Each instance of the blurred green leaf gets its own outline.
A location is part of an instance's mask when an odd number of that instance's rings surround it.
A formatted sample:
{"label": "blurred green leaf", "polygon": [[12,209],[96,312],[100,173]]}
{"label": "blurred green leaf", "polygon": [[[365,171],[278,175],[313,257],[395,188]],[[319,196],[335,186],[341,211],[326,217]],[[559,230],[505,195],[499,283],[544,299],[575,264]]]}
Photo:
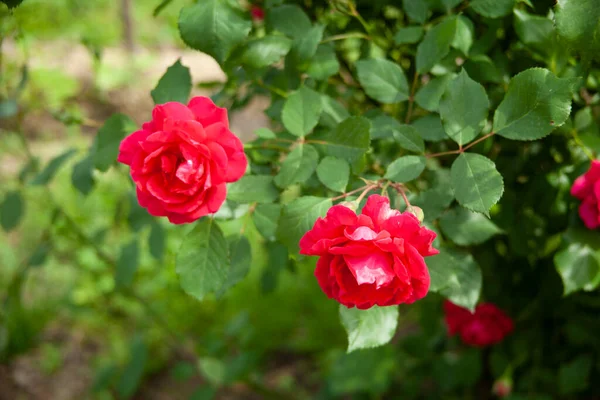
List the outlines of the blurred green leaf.
{"label": "blurred green leaf", "polygon": [[470,210],[482,213],[489,217],[489,209],[498,202],[502,195],[504,190],[503,178],[497,170],[495,164],[490,160],[482,155],[471,153],[462,153],[453,163],[451,169],[451,180],[456,198],[461,205]]}
{"label": "blurred green leaf", "polygon": [[561,125],[566,121],[570,113],[573,80],[558,78],[549,71],[541,68],[531,68],[520,73],[511,79],[507,93],[495,112],[493,124],[494,132],[501,136],[515,140],[534,140],[542,138]]}
{"label": "blurred green leaf", "polygon": [[447,136],[442,125],[441,118],[438,114],[430,114],[415,120],[411,125],[416,128],[418,133],[424,140],[436,142],[447,139]]}
{"label": "blurred green leaf", "polygon": [[133,239],[132,241],[122,246],[120,255],[116,265],[115,276],[115,286],[118,288],[123,288],[131,286],[138,268],[139,258],[139,248],[137,239]]}
{"label": "blurred green leaf", "polygon": [[69,149],[58,156],[52,159],[46,166],[31,182],[32,185],[44,185],[50,182],[63,164],[75,154],[77,150]]}
{"label": "blurred green leaf", "polygon": [[399,124],[396,129],[393,130],[393,135],[397,143],[404,149],[412,152],[423,153],[425,149],[423,140],[420,135],[418,131],[415,127],[408,125]]}
{"label": "blurred green leaf", "polygon": [[297,91],[292,94],[287,98],[283,107],[281,117],[283,124],[288,131],[294,135],[300,137],[307,135],[317,124],[322,111],[322,103],[320,95],[311,89],[303,86]]}
{"label": "blurred green leaf", "polygon": [[221,230],[215,221],[211,218],[204,218],[199,220],[194,228],[184,239],[176,259],[176,271],[179,276],[181,285],[185,292],[199,300],[203,299],[207,294],[217,292],[227,281],[229,272],[231,268],[229,257],[229,248]]}
{"label": "blurred green leaf", "polygon": [[0,206],[0,224],[5,232],[8,232],[15,228],[19,223],[23,216],[25,208],[25,202],[20,191],[11,191],[6,194]]}
{"label": "blurred green leaf", "polygon": [[554,258],[556,268],[562,279],[564,288],[564,296],[579,290],[591,291],[600,285],[600,255],[589,247],[578,243],[573,243],[567,248],[557,253]]}
{"label": "blurred green leaf", "polygon": [[349,181],[350,167],[346,161],[335,157],[327,156],[321,160],[316,170],[318,178],[326,187],[334,191],[340,192],[344,192]]}
{"label": "blurred green leaf", "polygon": [[346,119],[337,125],[338,126],[322,138],[327,143],[324,147],[325,153],[328,155],[343,159],[351,163],[355,161],[368,150],[370,142],[370,133],[371,125],[369,120],[363,117],[358,117],[354,116]]}
{"label": "blurred green leaf", "polygon": [[288,251],[286,247],[278,243],[272,243],[267,246],[268,258],[268,263],[261,277],[261,290],[263,294],[268,294],[272,292],[276,289],[280,272],[286,268],[288,264]]}
{"label": "blurred green leaf", "polygon": [[445,132],[456,142],[461,146],[467,144],[477,136],[484,127],[487,117],[490,104],[484,87],[470,78],[464,69],[448,84],[439,105],[440,114],[442,119]]}
{"label": "blurred green leaf", "polygon": [[471,0],[470,5],[474,11],[481,15],[485,17],[492,18],[497,18],[505,16],[511,13],[515,3],[515,0]]}
{"label": "blurred green leaf", "polygon": [[362,392],[371,393],[375,395],[382,395],[390,385],[393,378],[398,369],[397,361],[398,357],[397,353],[392,351],[390,346],[377,347],[377,348],[356,351],[349,353],[341,354],[334,360],[329,378],[332,393],[339,398],[343,395],[349,395]]}
{"label": "blurred green leaf", "polygon": [[163,259],[166,246],[166,233],[164,229],[161,224],[156,221],[154,221],[151,226],[150,234],[148,240],[149,252],[156,260],[160,261]]}
{"label": "blurred green leaf", "polygon": [[409,155],[410,156],[403,156],[398,158],[390,164],[388,166],[384,177],[395,182],[403,183],[411,181],[417,178],[424,170],[426,163],[426,157]]}
{"label": "blurred green leaf", "polygon": [[12,99],[11,99],[0,102],[0,119],[7,118],[9,118],[17,114],[19,109],[18,105],[16,101]]}
{"label": "blurred green leaf", "polygon": [[318,80],[325,80],[338,73],[340,66],[335,50],[335,49],[331,43],[324,44],[320,44],[314,56],[311,60],[307,69],[307,74],[312,78]]}
{"label": "blurred green leaf", "polygon": [[174,64],[169,67],[159,81],[156,87],[150,92],[155,105],[170,102],[179,102],[187,105],[190,96],[192,85],[192,81],[189,68],[181,64],[181,59],[178,59]]}
{"label": "blurred green leaf", "polygon": [[131,344],[130,351],[129,361],[122,372],[117,387],[118,394],[124,398],[129,398],[133,396],[139,386],[143,376],[148,356],[147,348],[142,337],[138,336],[133,339]]}
{"label": "blurred green leaf", "polygon": [[600,9],[596,0],[557,0],[555,10],[555,21],[557,30],[560,36],[566,40],[571,46],[576,48],[581,54],[582,58],[586,61],[591,59],[600,60],[600,23]]}
{"label": "blurred green leaf", "polygon": [[307,32],[311,30],[312,25],[310,20],[304,11],[296,5],[286,4],[268,10],[267,17],[267,24],[271,26],[272,28],[293,38],[300,38],[306,35]]}
{"label": "blurred green leaf", "polygon": [[458,207],[442,215],[439,222],[443,233],[451,240],[458,245],[465,246],[481,244],[493,236],[502,232],[493,222],[481,214],[472,212],[462,207]]}
{"label": "blurred green leaf", "polygon": [[273,177],[269,175],[245,175],[239,180],[228,185],[227,199],[240,203],[251,203],[255,202],[262,203],[269,203],[274,201],[280,195],[277,189],[273,184]]}
{"label": "blurred green leaf", "polygon": [[397,306],[388,306],[384,307],[374,306],[366,310],[362,310],[355,308],[348,308],[341,304],[339,307],[340,318],[348,336],[348,353],[356,350],[377,347],[386,344],[393,338],[398,324],[399,312]]}
{"label": "blurred green leaf", "polygon": [[450,46],[454,39],[457,25],[457,19],[454,15],[446,18],[432,28],[426,33],[424,38],[417,48],[416,61],[416,68],[419,73],[425,73],[431,70],[435,64],[448,54],[450,50]]}
{"label": "blurred green leaf", "polygon": [[474,39],[474,27],[472,21],[462,14],[457,17],[457,23],[455,35],[453,40],[451,46],[461,51],[464,55],[469,55],[469,51],[473,43]]}
{"label": "blurred green leaf", "polygon": [[273,240],[277,230],[278,222],[281,212],[281,204],[259,204],[255,209],[253,216],[253,220],[256,227],[260,234],[267,240]]}
{"label": "blurred green leaf", "polygon": [[51,244],[47,242],[43,242],[38,245],[30,256],[28,260],[27,265],[32,267],[36,267],[42,265],[45,261],[49,253],[52,248]]}
{"label": "blurred green leaf", "polygon": [[245,47],[242,57],[242,62],[243,64],[252,68],[263,68],[275,63],[282,59],[290,50],[292,45],[292,40],[284,36],[279,36],[271,35],[249,41]]}
{"label": "blurred green leaf", "polygon": [[78,191],[84,195],[88,195],[94,187],[95,183],[93,176],[94,161],[92,156],[88,155],[83,159],[76,163],[73,168],[71,177],[71,181],[73,185]]}
{"label": "blurred green leaf", "polygon": [[334,128],[337,124],[341,122],[350,116],[344,105],[343,105],[338,101],[326,95],[321,95],[322,101],[322,111],[320,121],[321,124],[330,128]]}
{"label": "blurred green leaf", "polygon": [[573,394],[585,391],[589,385],[589,378],[593,365],[593,359],[591,355],[587,354],[578,357],[569,363],[562,365],[559,370],[558,382],[561,395],[573,395]]}
{"label": "blurred green leaf", "polygon": [[237,234],[227,238],[229,246],[229,251],[231,263],[231,268],[228,275],[227,280],[219,291],[220,294],[224,293],[230,288],[234,286],[246,277],[250,269],[252,260],[251,248],[250,243],[246,237]]}
{"label": "blurred green leaf", "polygon": [[394,36],[394,40],[397,45],[406,44],[411,44],[418,43],[422,37],[424,33],[423,27],[418,26],[412,26],[410,27],[404,27],[399,29]]}
{"label": "blurred green leaf", "polygon": [[433,79],[418,90],[415,96],[415,102],[421,107],[429,111],[436,112],[438,111],[440,100],[445,91],[448,84],[456,75],[451,73]]}
{"label": "blurred green leaf", "polygon": [[282,243],[286,245],[291,252],[297,253],[300,239],[305,233],[311,229],[318,217],[323,217],[332,205],[330,198],[325,198],[310,196],[306,196],[294,200],[284,205],[277,229],[277,237]]}
{"label": "blurred green leaf", "polygon": [[271,130],[267,128],[260,128],[256,130],[255,129],[254,134],[260,138],[265,139],[272,139],[276,138],[276,134]]}
{"label": "blurred green leaf", "polygon": [[390,104],[402,102],[408,100],[409,94],[409,89],[407,80],[401,67],[395,63],[385,59],[376,58],[357,61],[356,64],[358,79],[368,96],[384,104]]}
{"label": "blurred green leaf", "polygon": [[102,127],[98,131],[96,138],[94,158],[94,164],[96,168],[103,172],[107,171],[111,165],[115,164],[119,151],[119,146],[124,137],[129,134],[128,130],[130,125],[136,125],[128,116],[121,114],[115,114],[106,120]]}
{"label": "blurred green leaf", "polygon": [[281,188],[285,188],[293,184],[306,182],[316,170],[319,160],[319,154],[313,146],[306,144],[300,144],[292,150],[281,164],[281,169],[274,179],[275,184]]}
{"label": "blurred green leaf", "polygon": [[402,0],[402,7],[410,19],[418,23],[423,24],[427,20],[429,12],[429,3],[425,0]]}
{"label": "blurred green leaf", "polygon": [[226,366],[223,361],[216,358],[210,357],[203,357],[198,362],[200,370],[202,374],[206,379],[210,383],[215,386],[223,385],[226,371]]}
{"label": "blurred green leaf", "polygon": [[315,55],[320,42],[323,36],[325,26],[321,25],[314,25],[302,35],[295,39],[292,48],[292,52],[296,59],[303,61],[309,60]]}

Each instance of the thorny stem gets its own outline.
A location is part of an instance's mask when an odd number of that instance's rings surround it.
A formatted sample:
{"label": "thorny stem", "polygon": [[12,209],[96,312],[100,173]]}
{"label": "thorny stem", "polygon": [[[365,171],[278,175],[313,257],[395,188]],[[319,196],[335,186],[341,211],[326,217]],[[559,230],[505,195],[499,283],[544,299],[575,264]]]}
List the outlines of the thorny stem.
{"label": "thorny stem", "polygon": [[411,205],[407,197],[405,192],[404,187],[402,184],[396,184],[392,186],[398,191],[398,192],[402,197],[405,203],[407,208],[411,206]]}
{"label": "thorny stem", "polygon": [[492,133],[487,134],[476,140],[466,146],[462,147],[462,146],[458,149],[444,152],[429,154],[426,155],[427,158],[432,158],[447,155],[456,154],[460,154],[479,143],[492,136],[495,135],[495,132],[490,132]]}
{"label": "thorny stem", "polygon": [[415,70],[413,81],[411,86],[411,90],[409,99],[408,108],[405,119],[405,124],[408,124],[411,120],[414,102],[415,93],[418,82],[419,73]]}

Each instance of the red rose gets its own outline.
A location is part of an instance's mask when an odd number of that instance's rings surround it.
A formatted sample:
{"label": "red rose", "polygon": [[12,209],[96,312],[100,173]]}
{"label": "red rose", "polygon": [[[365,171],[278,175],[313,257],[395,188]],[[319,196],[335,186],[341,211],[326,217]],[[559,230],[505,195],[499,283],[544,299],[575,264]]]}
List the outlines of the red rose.
{"label": "red rose", "polygon": [[264,11],[261,7],[256,5],[252,5],[250,11],[251,15],[254,20],[261,21],[264,19]]}
{"label": "red rose", "polygon": [[141,129],[131,134],[120,143],[118,161],[130,166],[131,175],[136,185],[138,200],[141,206],[147,208],[149,213],[155,216],[167,216],[170,222],[177,224],[192,222],[203,216],[217,211],[226,198],[226,183],[238,180],[245,173],[247,162],[242,143],[229,129],[227,109],[217,107],[208,97],[194,97],[187,106],[176,102],[171,102],[156,106],[152,113],[152,121],[143,124]]}
{"label": "red rose", "polygon": [[446,300],[444,303],[445,319],[448,329],[449,336],[460,334],[462,341],[470,346],[483,347],[497,343],[503,340],[505,336],[512,332],[514,328],[511,318],[496,306],[490,303],[483,303],[477,306],[473,314],[468,310],[452,303]]}
{"label": "red rose", "polygon": [[600,160],[595,160],[591,162],[590,169],[583,175],[576,179],[571,189],[571,195],[583,201],[579,207],[579,214],[588,229],[597,229],[600,225]]}
{"label": "red rose", "polygon": [[342,205],[333,206],[328,212],[326,217],[318,219],[311,230],[306,233],[300,241],[301,254],[319,256],[315,272],[318,282],[325,294],[350,308],[355,306],[360,309],[367,309],[375,305],[383,306],[410,303],[422,298],[427,294],[430,283],[430,276],[424,260],[425,256],[435,255],[439,252],[431,246],[436,236],[435,232],[421,226],[417,218],[412,214],[390,209],[388,198],[377,195],[370,195],[360,216],[351,209]]}

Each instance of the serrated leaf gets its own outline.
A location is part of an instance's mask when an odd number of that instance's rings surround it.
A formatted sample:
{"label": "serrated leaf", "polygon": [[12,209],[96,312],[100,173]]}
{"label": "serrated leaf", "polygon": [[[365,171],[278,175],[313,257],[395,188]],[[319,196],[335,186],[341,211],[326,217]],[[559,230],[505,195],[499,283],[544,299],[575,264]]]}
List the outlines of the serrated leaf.
{"label": "serrated leaf", "polygon": [[482,213],[489,217],[489,210],[500,198],[504,190],[504,186],[502,177],[491,160],[479,154],[463,153],[453,162],[451,169],[451,180],[456,198],[460,204],[470,210]]}
{"label": "serrated leaf", "polygon": [[216,292],[224,285],[228,278],[230,265],[228,245],[221,230],[215,221],[210,218],[204,218],[199,220],[194,228],[184,239],[176,259],[176,271],[179,276],[181,285],[185,292],[199,300],[203,299],[207,294]]}
{"label": "serrated leaf", "polygon": [[174,102],[187,103],[191,92],[192,84],[191,76],[189,68],[182,65],[179,58],[174,64],[168,67],[164,75],[162,76],[157,85],[151,92],[151,94],[154,104],[161,104],[173,101]]}
{"label": "serrated leaf", "polygon": [[271,35],[251,40],[246,45],[242,57],[242,64],[252,68],[261,68],[266,67],[275,63],[282,59],[290,51],[292,44],[292,40],[284,36],[279,36]]}
{"label": "serrated leaf", "polygon": [[394,40],[397,45],[406,44],[411,44],[418,43],[422,37],[424,33],[424,29],[419,26],[412,26],[410,27],[404,27],[399,29],[394,36]]}
{"label": "serrated leaf", "polygon": [[321,96],[316,92],[306,87],[302,87],[287,98],[283,107],[281,116],[283,124],[287,130],[295,136],[301,137],[311,132],[318,122],[322,111],[322,103]]}
{"label": "serrated leaf", "polygon": [[557,0],[555,10],[555,20],[557,32],[569,44],[580,52],[582,58],[586,61],[591,59],[600,60],[600,8],[596,0]]}
{"label": "serrated leaf", "polygon": [[[32,185],[44,185],[50,182],[63,164],[71,158],[77,151],[73,149],[70,149],[59,155],[51,160],[46,166],[31,182]],[[116,154],[115,157],[116,160]]]}
{"label": "serrated leaf", "polygon": [[505,16],[511,13],[515,3],[515,0],[471,0],[470,5],[474,11],[481,15],[485,17],[492,18],[497,18]]}
{"label": "serrated leaf", "polygon": [[94,169],[93,159],[91,155],[89,155],[74,165],[71,177],[71,181],[74,187],[80,192],[85,195],[89,194],[93,188],[95,183],[93,176],[93,167]]}
{"label": "serrated leaf", "polygon": [[123,288],[131,286],[138,268],[139,258],[139,248],[137,239],[135,239],[121,247],[121,252],[116,264],[115,275],[115,286],[118,288]]}
{"label": "serrated leaf", "polygon": [[310,196],[306,196],[294,200],[283,207],[277,230],[277,237],[279,241],[286,245],[291,253],[297,253],[299,247],[298,243],[302,236],[312,228],[317,218],[323,217],[332,205],[330,198],[325,198]]}
{"label": "serrated leaf", "polygon": [[252,215],[254,223],[259,233],[266,239],[270,241],[274,240],[276,233],[281,212],[281,204],[259,204]]}
{"label": "serrated leaf", "polygon": [[439,105],[440,114],[442,119],[445,132],[456,142],[461,146],[470,142],[480,133],[484,126],[486,121],[489,109],[489,101],[484,87],[470,78],[464,68],[459,75],[452,81],[448,84]]}
{"label": "serrated leaf", "polygon": [[340,192],[344,192],[349,181],[350,167],[346,161],[335,157],[327,156],[321,160],[316,170],[318,179],[328,188],[334,191]]}
{"label": "serrated leaf", "polygon": [[429,111],[435,112],[438,111],[440,100],[446,89],[448,83],[452,81],[455,76],[454,74],[447,74],[440,77],[436,77],[424,86],[421,87],[417,92],[415,96],[415,102],[421,107]]}
{"label": "serrated leaf", "polygon": [[560,126],[566,121],[570,113],[573,80],[557,78],[550,71],[540,68],[531,68],[520,73],[511,79],[507,93],[495,112],[493,125],[493,129],[498,135],[515,140],[536,140],[548,135],[551,131]]}
{"label": "serrated leaf", "polygon": [[402,0],[402,7],[410,19],[416,22],[423,24],[427,19],[429,12],[429,3],[424,0]]}
{"label": "serrated leaf", "polygon": [[162,260],[163,258],[166,245],[166,234],[164,228],[158,222],[154,222],[151,226],[150,234],[148,241],[149,251],[152,256],[157,260]]}
{"label": "serrated leaf", "polygon": [[397,328],[399,313],[397,306],[390,306],[382,307],[374,306],[366,310],[362,310],[355,308],[350,308],[340,305],[339,308],[340,318],[348,336],[348,353],[356,350],[377,347],[388,343],[393,337]]}
{"label": "serrated leaf", "polygon": [[182,40],[190,47],[205,53],[213,57],[222,65],[230,54],[234,47],[242,43],[246,38],[252,26],[250,19],[240,10],[233,7],[231,2],[224,0],[203,0],[203,1],[183,8],[180,13],[178,24]]}
{"label": "serrated leaf", "polygon": [[481,244],[489,239],[493,236],[502,232],[502,230],[486,217],[479,213],[472,212],[461,207],[458,207],[443,214],[439,220],[440,228],[446,237],[458,245],[465,246]]}
{"label": "serrated leaf", "polygon": [[269,203],[274,201],[279,196],[279,192],[273,184],[273,177],[269,175],[245,175],[239,180],[228,185],[227,199],[240,203],[251,203],[255,202],[262,203]]}
{"label": "serrated leaf", "polygon": [[426,259],[427,264],[431,278],[430,291],[437,292],[455,304],[473,311],[479,299],[482,282],[482,276],[479,266],[470,254],[460,251],[448,248],[441,248],[439,254]]}
{"label": "serrated leaf", "polygon": [[337,125],[337,127],[324,136],[323,140],[328,143],[324,145],[324,150],[328,155],[343,159],[351,163],[358,159],[368,150],[370,142],[370,133],[371,125],[369,120],[363,117],[358,117],[354,116],[346,119]]}
{"label": "serrated leaf", "polygon": [[416,120],[411,125],[416,128],[420,136],[425,140],[435,142],[447,139],[447,136],[442,125],[441,118],[438,114],[430,114]]}
{"label": "serrated leaf", "polygon": [[15,228],[19,223],[24,213],[25,205],[24,199],[19,191],[11,191],[6,194],[0,206],[0,224],[5,232],[8,232]]}
{"label": "serrated leaf", "polygon": [[578,243],[572,243],[569,247],[557,253],[554,258],[554,264],[563,282],[564,290],[564,296],[579,290],[591,291],[598,287],[600,283],[600,256],[589,247]]}
{"label": "serrated leaf", "polygon": [[426,163],[425,157],[409,155],[400,157],[388,165],[384,178],[397,182],[402,183],[411,181],[417,178],[424,170]]}
{"label": "serrated leaf", "polygon": [[451,44],[454,39],[457,23],[457,19],[453,16],[445,19],[427,32],[423,40],[417,48],[416,61],[416,68],[419,73],[425,73],[431,70],[431,68],[449,53]]}
{"label": "serrated leaf", "polygon": [[404,149],[414,152],[420,153],[424,153],[424,142],[419,133],[415,127],[408,125],[400,124],[397,128],[393,130],[393,136],[398,144]]}
{"label": "serrated leaf", "polygon": [[119,151],[119,146],[124,137],[129,134],[128,129],[134,122],[130,118],[123,114],[114,114],[106,120],[102,127],[98,131],[95,140],[94,164],[95,168],[103,172],[107,171],[111,165],[115,164]]}
{"label": "serrated leaf", "polygon": [[408,100],[409,94],[409,89],[407,80],[401,67],[397,64],[385,59],[378,58],[374,59],[361,60],[356,62],[358,80],[368,96],[384,104],[393,104]]}
{"label": "serrated leaf", "polygon": [[312,78],[316,80],[325,80],[339,72],[340,65],[334,47],[331,43],[319,44],[315,54],[310,61],[308,68],[306,72]]}
{"label": "serrated leaf", "polygon": [[293,184],[306,182],[312,175],[317,167],[319,159],[318,153],[313,146],[306,144],[300,144],[293,149],[282,163],[279,173],[275,176],[274,181],[277,186],[281,188],[285,188]]}
{"label": "serrated leaf", "polygon": [[230,258],[231,258],[231,268],[229,272],[227,280],[223,286],[218,292],[222,294],[245,278],[250,269],[252,258],[250,243],[246,237],[241,235],[234,235],[228,238]]}
{"label": "serrated leaf", "polygon": [[304,11],[296,5],[285,4],[271,9],[268,11],[267,20],[267,24],[279,31],[293,38],[299,38],[303,36],[310,30],[312,25],[310,20]]}

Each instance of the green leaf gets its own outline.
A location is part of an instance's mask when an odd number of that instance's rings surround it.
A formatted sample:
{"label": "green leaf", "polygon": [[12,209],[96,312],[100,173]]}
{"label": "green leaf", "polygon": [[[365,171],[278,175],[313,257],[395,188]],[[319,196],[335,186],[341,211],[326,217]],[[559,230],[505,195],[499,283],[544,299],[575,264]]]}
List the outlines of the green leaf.
{"label": "green leaf", "polygon": [[[31,182],[32,185],[44,185],[50,182],[63,164],[75,154],[77,150],[71,149],[66,151],[58,156],[52,159],[47,165]],[[116,160],[116,154],[115,157]]]}
{"label": "green leaf", "polygon": [[515,140],[536,140],[548,135],[551,131],[560,126],[567,120],[571,110],[572,80],[558,78],[549,71],[541,68],[531,68],[520,73],[511,79],[507,93],[495,112],[493,124],[493,129],[498,135]]}
{"label": "green leaf", "polygon": [[573,395],[577,393],[585,391],[589,386],[589,377],[593,367],[593,359],[591,355],[585,354],[578,357],[572,361],[561,365],[559,370],[558,379],[558,383],[560,394],[564,396]]}
{"label": "green leaf", "polygon": [[430,188],[421,192],[417,196],[410,198],[411,204],[422,208],[424,215],[424,219],[426,222],[430,222],[438,218],[447,208],[451,204],[455,197],[450,182],[450,175],[449,170],[443,169],[434,171],[436,177]]}
{"label": "green leaf", "polygon": [[457,305],[464,307],[474,312],[474,310],[479,298],[482,284],[482,276],[479,266],[470,254],[460,251],[448,248],[441,248],[439,254],[431,257],[427,257],[426,262],[431,278],[430,291],[439,293],[443,296]]}
{"label": "green leaf", "polygon": [[89,155],[74,165],[72,172],[71,179],[73,186],[80,192],[84,195],[88,195],[94,187],[95,183],[93,176],[93,167],[94,169],[93,159],[92,155]]}
{"label": "green leaf", "polygon": [[402,7],[410,19],[418,23],[423,24],[427,20],[429,12],[429,5],[427,1],[423,0],[402,0]]}
{"label": "green leaf", "polygon": [[421,107],[429,111],[436,112],[438,111],[440,100],[445,91],[448,84],[452,81],[455,76],[454,74],[447,74],[440,77],[435,78],[418,90],[415,96],[415,102]]}
{"label": "green leaf", "polygon": [[555,9],[555,18],[556,28],[560,36],[569,44],[580,52],[583,59],[586,61],[591,59],[600,60],[600,8],[596,0],[558,0]]}
{"label": "green leaf", "polygon": [[268,259],[267,265],[261,277],[261,290],[263,294],[272,293],[276,288],[278,283],[280,272],[288,266],[289,260],[288,251],[286,247],[279,243],[275,242],[267,245]]}
{"label": "green leaf", "polygon": [[404,27],[399,29],[394,36],[394,40],[397,45],[406,44],[411,44],[418,43],[421,39],[424,33],[424,29],[419,26],[412,26],[410,27]]}
{"label": "green leaf", "polygon": [[300,144],[294,148],[282,163],[279,173],[275,176],[274,181],[277,186],[281,188],[285,188],[293,184],[306,182],[312,175],[316,169],[319,161],[319,156],[317,151],[313,146],[305,144]]}
{"label": "green leaf", "polygon": [[484,87],[470,78],[464,68],[459,75],[451,82],[448,85],[439,105],[440,114],[443,122],[444,129],[451,138],[461,146],[470,142],[480,133],[484,126],[486,121],[489,109],[489,101]]}
{"label": "green leaf", "polygon": [[397,182],[402,183],[411,181],[417,178],[424,170],[426,163],[426,157],[409,155],[400,157],[388,165],[384,178]]}
{"label": "green leaf", "polygon": [[449,53],[451,43],[453,42],[457,25],[457,17],[448,17],[441,22],[426,33],[425,37],[417,48],[416,61],[416,67],[418,72],[422,74],[430,71],[433,66]]}
{"label": "green leaf", "polygon": [[474,27],[472,21],[463,15],[459,15],[457,18],[457,23],[455,35],[451,45],[453,47],[460,50],[464,55],[469,55],[469,51],[473,43]]}
{"label": "green leaf", "polygon": [[259,233],[266,239],[271,241],[275,239],[279,219],[281,212],[281,204],[258,204],[252,216],[254,223]]}
{"label": "green leaf", "polygon": [[451,170],[451,180],[456,198],[460,204],[470,210],[482,213],[489,217],[488,210],[500,199],[504,190],[504,186],[502,177],[496,169],[495,164],[490,160],[482,155],[469,153],[462,153],[453,163]]}
{"label": "green leaf", "polygon": [[411,125],[418,130],[417,131],[424,140],[436,142],[438,141],[445,140],[447,137],[446,133],[443,128],[440,115],[435,114],[430,114],[416,120]]}
{"label": "green leaf", "polygon": [[267,15],[267,24],[271,26],[272,28],[293,38],[302,38],[311,29],[312,25],[310,20],[304,11],[296,5],[289,5],[287,4],[270,9]]}
{"label": "green leaf", "polygon": [[254,68],[261,68],[269,66],[279,61],[290,51],[292,44],[292,40],[284,36],[278,36],[272,35],[251,40],[245,47],[242,57],[242,64]]}
{"label": "green leaf", "polygon": [[9,118],[17,114],[19,110],[19,107],[16,101],[12,99],[11,99],[4,101],[0,102],[0,119]]}
{"label": "green leaf", "polygon": [[393,130],[393,136],[398,144],[404,149],[414,152],[420,153],[424,153],[424,143],[418,131],[414,126],[399,124],[398,128]]}
{"label": "green leaf", "polygon": [[549,54],[555,50],[554,47],[555,29],[552,20],[548,18],[536,15],[529,14],[522,10],[516,9],[514,11],[514,24],[515,30],[521,41],[525,44],[545,54]]}
{"label": "green leaf", "polygon": [[245,40],[252,26],[251,22],[247,15],[240,10],[233,7],[231,2],[224,0],[202,0],[204,1],[183,8],[180,13],[178,24],[181,37],[185,44],[193,48],[214,57],[221,66],[234,48]]}
{"label": "green leaf", "polygon": [[269,175],[245,175],[239,180],[228,185],[228,190],[227,199],[240,203],[251,203],[255,202],[262,203],[270,203],[277,199],[279,193],[277,189],[273,184],[273,177]]}
{"label": "green leaf", "polygon": [[318,179],[328,188],[334,191],[340,192],[344,192],[349,181],[350,167],[346,161],[335,157],[327,156],[321,160],[316,170]]}
{"label": "green leaf", "polygon": [[182,65],[179,58],[174,64],[168,67],[164,75],[162,76],[157,85],[151,92],[151,94],[154,104],[161,104],[169,102],[179,102],[185,104],[188,102],[192,86],[192,81],[189,68]]}
{"label": "green leaf", "polygon": [[255,135],[263,139],[272,139],[276,138],[276,134],[271,130],[263,127],[256,130],[254,132]]}
{"label": "green leaf", "polygon": [[340,66],[335,50],[335,48],[331,43],[319,44],[315,55],[311,60],[306,73],[312,78],[316,80],[325,80],[338,73]]}
{"label": "green leaf", "polygon": [[330,198],[307,196],[296,199],[291,202],[286,204],[283,208],[277,231],[277,237],[281,243],[287,246],[291,253],[298,253],[299,241],[304,234],[311,229],[318,217],[323,217],[332,205]]}
{"label": "green leaf", "polygon": [[316,92],[306,87],[302,87],[287,98],[283,107],[281,116],[284,127],[291,133],[296,136],[301,137],[311,132],[318,122],[322,111],[322,103],[321,96]]}
{"label": "green leaf", "polygon": [[111,165],[115,164],[119,151],[119,146],[124,137],[129,133],[128,130],[130,126],[135,124],[130,118],[122,114],[114,114],[106,120],[102,127],[98,131],[95,144],[94,161],[94,167],[103,172],[107,171]]}
{"label": "green leaf", "polygon": [[501,83],[503,80],[503,76],[495,63],[486,55],[479,54],[470,57],[463,66],[469,75],[473,79],[479,82],[484,82]]}
{"label": "green leaf", "polygon": [[322,95],[322,108],[323,108],[320,120],[321,124],[327,127],[332,128],[336,127],[342,121],[350,116],[350,115],[346,109],[341,103],[334,99],[326,95]]}
{"label": "green leaf", "polygon": [[472,212],[461,207],[458,207],[442,215],[439,221],[441,230],[447,238],[451,240],[458,245],[465,246],[481,244],[493,236],[502,232],[493,222],[485,217],[481,214]]}
{"label": "green leaf", "polygon": [[294,40],[292,51],[295,58],[300,61],[305,61],[311,59],[315,55],[320,42],[322,39],[325,26],[321,25],[316,25],[312,27],[302,35]]}
{"label": "green leaf", "polygon": [[49,253],[52,248],[51,244],[47,242],[41,242],[36,248],[30,256],[26,264],[32,267],[36,267],[42,265],[45,261]]}
{"label": "green leaf", "polygon": [[564,296],[579,290],[590,291],[594,290],[600,283],[600,255],[587,246],[579,243],[572,243],[569,247],[556,254],[554,258],[554,264],[563,282],[564,290]]}
{"label": "green leaf", "polygon": [[497,18],[505,16],[511,13],[515,3],[515,0],[471,0],[470,5],[474,11],[481,15],[485,17],[492,18]]}
{"label": "green leaf", "polygon": [[151,229],[148,241],[149,251],[150,253],[156,260],[161,261],[163,258],[166,245],[166,234],[164,229],[159,222],[155,222],[151,224]]}
{"label": "green leaf", "polygon": [[25,203],[20,191],[11,191],[6,194],[0,206],[0,224],[5,232],[9,232],[17,226],[22,218],[24,213]]}
{"label": "green leaf", "polygon": [[332,156],[343,159],[351,163],[358,159],[368,150],[370,142],[370,134],[371,124],[369,120],[363,117],[358,117],[354,116],[346,119],[337,125],[337,127],[324,136],[323,140],[328,143],[324,147],[326,154]]}
{"label": "green leaf", "polygon": [[228,238],[229,247],[229,251],[231,258],[231,268],[229,272],[228,277],[224,285],[218,292],[222,294],[245,278],[250,269],[252,258],[250,243],[246,237],[241,235],[234,235]]}
{"label": "green leaf", "polygon": [[409,94],[409,89],[407,80],[401,67],[397,64],[386,59],[376,58],[357,61],[356,64],[358,79],[368,96],[384,104],[393,104],[408,100]]}
{"label": "green leaf", "polygon": [[217,292],[227,281],[230,268],[228,245],[220,228],[212,218],[202,218],[197,222],[195,227],[184,239],[176,259],[176,271],[179,276],[181,285],[185,292],[199,300],[203,299],[207,294]]}
{"label": "green leaf", "polygon": [[129,398],[134,395],[142,379],[148,356],[147,348],[142,338],[138,336],[131,342],[129,361],[120,375],[120,379],[117,385],[117,391],[120,397],[125,398]]}
{"label": "green leaf", "polygon": [[366,310],[362,310],[355,308],[350,308],[340,305],[339,308],[340,318],[348,336],[348,353],[357,350],[377,347],[388,343],[393,337],[397,328],[399,313],[397,306],[390,306],[382,307],[374,306]]}
{"label": "green leaf", "polygon": [[116,264],[115,277],[115,286],[118,288],[130,287],[133,282],[138,267],[139,259],[139,248],[137,239],[135,239],[130,242],[122,246],[119,258]]}
{"label": "green leaf", "polygon": [[2,0],[2,3],[6,4],[9,9],[13,9],[20,5],[23,1],[24,0]]}

